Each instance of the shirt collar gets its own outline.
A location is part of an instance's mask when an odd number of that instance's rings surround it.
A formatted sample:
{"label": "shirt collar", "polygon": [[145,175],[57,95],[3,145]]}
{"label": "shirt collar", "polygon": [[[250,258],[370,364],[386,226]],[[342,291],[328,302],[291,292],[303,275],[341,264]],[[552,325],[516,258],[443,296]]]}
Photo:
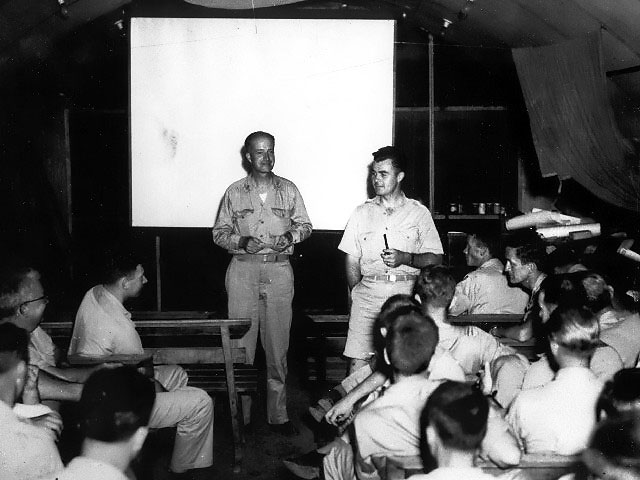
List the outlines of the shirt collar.
{"label": "shirt collar", "polygon": [[478,269],[493,269],[498,270],[503,273],[504,267],[504,266],[500,260],[494,257],[488,260],[478,267]]}
{"label": "shirt collar", "polygon": [[[258,188],[256,181],[252,176],[253,175],[248,174],[245,179],[244,184],[244,188],[247,192]],[[281,178],[274,174],[272,174],[272,181],[271,185],[272,185],[274,189],[279,189],[282,187],[282,183]]]}
{"label": "shirt collar", "polygon": [[546,278],[546,274],[542,273],[541,273],[536,280],[533,286],[532,290],[532,294],[536,293],[540,288],[541,284],[544,280]]}
{"label": "shirt collar", "polygon": [[[373,203],[384,208],[387,208],[382,205],[381,197],[380,196],[376,196],[368,200],[364,203]],[[400,203],[396,206],[396,208],[400,208],[404,206],[407,202],[407,198],[403,191],[400,192],[401,199]]]}
{"label": "shirt collar", "polygon": [[120,311],[127,318],[131,319],[131,314],[115,296],[104,287],[104,285],[99,285],[96,294],[96,298],[99,304],[102,297],[106,302],[112,303],[113,307]]}

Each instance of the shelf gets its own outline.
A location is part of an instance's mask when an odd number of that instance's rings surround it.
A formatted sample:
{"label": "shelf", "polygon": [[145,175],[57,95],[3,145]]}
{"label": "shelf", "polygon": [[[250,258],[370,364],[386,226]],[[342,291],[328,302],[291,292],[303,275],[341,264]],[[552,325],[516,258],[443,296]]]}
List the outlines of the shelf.
{"label": "shelf", "polygon": [[495,220],[499,220],[501,215],[493,214],[453,214],[449,215],[439,214],[435,214],[432,216],[434,220]]}

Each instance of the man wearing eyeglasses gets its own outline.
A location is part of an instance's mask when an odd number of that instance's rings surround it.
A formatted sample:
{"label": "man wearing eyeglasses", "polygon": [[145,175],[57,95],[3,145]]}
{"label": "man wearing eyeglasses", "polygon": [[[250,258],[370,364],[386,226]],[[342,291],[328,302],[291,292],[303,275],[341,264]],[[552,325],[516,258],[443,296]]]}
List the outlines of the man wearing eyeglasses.
{"label": "man wearing eyeglasses", "polygon": [[92,373],[103,366],[76,368],[62,368],[58,366],[62,359],[62,355],[46,332],[38,326],[42,321],[48,300],[41,282],[39,272],[29,267],[13,266],[4,266],[0,272],[0,323],[12,323],[30,333],[29,355],[30,359],[30,365],[38,367],[39,371],[38,380],[38,392],[41,400],[78,401],[82,390],[82,385]]}

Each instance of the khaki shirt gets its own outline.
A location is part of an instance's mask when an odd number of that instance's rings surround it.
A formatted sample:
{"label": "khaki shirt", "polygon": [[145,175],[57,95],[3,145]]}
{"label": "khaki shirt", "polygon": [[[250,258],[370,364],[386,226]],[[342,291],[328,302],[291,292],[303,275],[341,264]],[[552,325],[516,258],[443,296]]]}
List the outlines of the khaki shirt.
{"label": "khaki shirt", "polygon": [[386,234],[389,247],[408,253],[426,253],[443,254],[443,248],[440,239],[431,215],[428,209],[418,201],[403,196],[403,201],[400,206],[392,210],[385,208],[378,197],[368,200],[357,208],[350,218],[345,229],[342,239],[338,247],[342,251],[360,259],[361,275],[409,274],[414,275],[419,274],[419,269],[404,265],[393,268],[388,267],[382,262],[381,254],[385,246],[383,234]]}
{"label": "khaki shirt", "polygon": [[[241,237],[246,236],[254,237],[267,244],[273,245],[278,237],[288,232],[292,235],[293,243],[299,243],[310,236],[312,228],[303,200],[296,186],[285,178],[273,175],[273,182],[268,186],[265,202],[260,198],[255,181],[250,175],[230,185],[224,194],[213,230],[213,239],[216,244],[234,254],[242,254],[247,252],[237,247]],[[257,253],[267,254],[272,253],[293,254],[293,244],[279,253],[268,246]]]}

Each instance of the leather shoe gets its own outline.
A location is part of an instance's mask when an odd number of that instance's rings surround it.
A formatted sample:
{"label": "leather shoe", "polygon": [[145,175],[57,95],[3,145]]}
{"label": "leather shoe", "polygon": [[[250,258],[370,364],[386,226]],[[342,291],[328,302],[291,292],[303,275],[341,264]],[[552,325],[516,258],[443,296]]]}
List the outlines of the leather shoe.
{"label": "leather shoe", "polygon": [[288,421],[282,424],[269,424],[270,430],[275,433],[290,437],[291,436],[295,436],[299,434],[299,431],[291,421]]}

